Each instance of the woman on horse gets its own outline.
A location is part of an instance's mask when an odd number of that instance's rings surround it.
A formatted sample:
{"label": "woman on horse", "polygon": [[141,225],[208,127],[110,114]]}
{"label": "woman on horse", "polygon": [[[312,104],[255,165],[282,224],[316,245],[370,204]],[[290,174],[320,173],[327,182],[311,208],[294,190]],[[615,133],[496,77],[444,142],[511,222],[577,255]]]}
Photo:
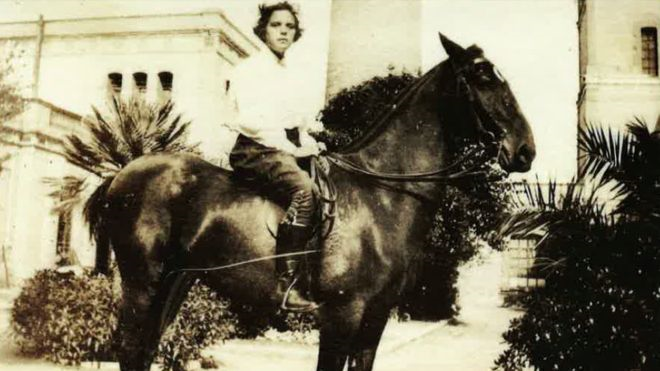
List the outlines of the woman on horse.
{"label": "woman on horse", "polygon": [[[312,225],[317,203],[313,191],[313,184],[308,173],[301,168],[299,160],[318,155],[326,146],[317,142],[309,135],[309,130],[322,130],[322,125],[315,120],[315,113],[303,104],[306,100],[301,78],[292,71],[285,58],[286,51],[302,34],[297,13],[289,2],[281,2],[273,5],[259,7],[260,16],[253,32],[269,47],[237,66],[229,83],[228,91],[234,105],[235,115],[231,126],[240,133],[230,155],[230,163],[237,175],[259,185],[266,194],[285,208],[286,213],[278,228],[276,249],[278,255],[303,250],[312,234]],[[276,269],[278,276],[278,290],[283,295],[282,308],[295,311],[310,311],[318,306],[314,303],[305,299],[294,286],[299,260],[293,257],[276,259]]]}

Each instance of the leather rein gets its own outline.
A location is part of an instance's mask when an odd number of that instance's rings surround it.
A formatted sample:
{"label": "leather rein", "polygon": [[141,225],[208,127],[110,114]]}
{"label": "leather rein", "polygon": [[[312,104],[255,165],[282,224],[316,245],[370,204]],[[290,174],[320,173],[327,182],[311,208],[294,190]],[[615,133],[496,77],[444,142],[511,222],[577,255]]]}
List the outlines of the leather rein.
{"label": "leather rein", "polygon": [[[358,175],[377,180],[399,182],[424,182],[447,183],[475,176],[486,176],[486,171],[478,170],[479,164],[466,169],[454,170],[482,148],[474,148],[447,166],[436,170],[406,173],[387,173],[370,170],[347,159],[340,153],[326,153],[327,160],[343,170]],[[472,65],[458,68],[452,64],[456,77],[456,94],[444,94],[449,97],[466,99],[470,105],[469,115],[477,127],[478,134],[488,138],[490,146],[497,145],[497,156],[499,157],[502,144],[498,141],[505,132],[485,107],[479,96],[474,93],[464,74]],[[427,78],[423,77],[395,104],[393,109],[385,113],[367,132],[365,136],[350,143],[341,152],[346,153],[363,144],[372,137],[376,129],[383,127],[392,116],[396,112],[409,100],[417,89]],[[485,128],[484,122],[490,122],[495,130],[489,130]],[[486,60],[484,59],[476,59],[473,64]]]}

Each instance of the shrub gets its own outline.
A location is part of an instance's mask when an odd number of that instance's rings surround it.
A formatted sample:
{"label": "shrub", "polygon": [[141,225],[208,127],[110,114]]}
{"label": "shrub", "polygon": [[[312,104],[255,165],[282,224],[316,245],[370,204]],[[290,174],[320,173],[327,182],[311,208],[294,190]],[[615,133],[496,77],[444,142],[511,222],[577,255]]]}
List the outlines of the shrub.
{"label": "shrub", "polygon": [[321,120],[327,130],[319,135],[319,139],[326,143],[329,150],[334,151],[347,144],[353,139],[359,137],[365,128],[369,127],[384,112],[390,109],[399,93],[417,79],[413,75],[405,73],[401,75],[390,74],[384,77],[377,76],[358,85],[344,89],[331,99],[321,113]]}
{"label": "shrub", "polygon": [[537,289],[523,300],[524,316],[513,321],[510,328],[503,336],[510,347],[498,358],[497,365],[503,370],[517,370],[528,364],[540,370],[606,370],[657,369],[660,365],[660,281],[660,232],[636,222],[626,223],[614,232],[606,226],[580,225],[574,220],[571,225],[580,228],[567,234],[555,235],[545,242],[544,260],[555,262],[555,267],[547,277],[545,287]]}
{"label": "shrub", "polygon": [[460,308],[457,304],[458,291],[456,286],[459,266],[475,257],[481,248],[487,245],[496,250],[501,250],[503,246],[502,236],[495,232],[508,206],[508,186],[504,183],[494,181],[473,183],[447,187],[446,192],[435,213],[433,224],[427,236],[427,242],[417,272],[415,283],[405,294],[402,307],[414,319],[436,320],[450,318],[458,314]]}
{"label": "shrub", "polygon": [[79,364],[83,361],[108,360],[112,358],[111,341],[114,327],[116,326],[118,302],[117,297],[112,291],[112,285],[108,278],[100,276],[93,276],[88,273],[83,277],[78,277],[71,273],[61,273],[51,270],[42,270],[26,282],[21,292],[14,302],[11,313],[11,323],[19,349],[24,353],[45,358],[56,363]]}
{"label": "shrub", "polygon": [[[453,186],[449,186],[435,213],[433,225],[427,237],[427,243],[420,264],[416,269],[416,279],[414,285],[407,290],[402,301],[401,309],[415,319],[425,319],[432,320],[450,318],[460,310],[456,304],[457,294],[456,284],[459,265],[473,258],[484,243],[490,244],[494,249],[502,249],[502,238],[493,232],[507,206],[507,194],[504,184],[496,182],[468,182]],[[321,118],[327,130],[318,137],[327,143],[330,150],[337,150],[359,136],[395,103],[397,96],[416,80],[415,76],[408,74],[396,75],[390,74],[383,77],[375,77],[349,89],[345,89],[332,98],[321,114]],[[472,166],[487,159],[486,152],[468,143],[463,143],[462,147],[464,151],[475,151],[471,161],[462,166]],[[501,179],[502,174],[492,174]]]}
{"label": "shrub", "polygon": [[235,335],[237,328],[237,318],[228,310],[229,306],[228,301],[222,299],[213,291],[201,284],[197,284],[192,287],[175,320],[168,328],[162,339],[158,349],[158,359],[162,362],[164,370],[185,370],[185,366],[188,361],[200,358],[202,349],[219,341],[228,339]]}
{"label": "shrub", "polygon": [[[112,281],[107,277],[86,272],[83,276],[43,269],[26,283],[13,305],[11,323],[17,344],[22,352],[58,363],[77,365],[85,361],[114,361],[113,337],[117,321],[117,312],[120,301],[120,293],[113,291]],[[234,335],[237,328],[236,318],[228,309],[228,302],[220,299],[215,292],[202,285],[197,284],[192,287],[177,316],[164,335],[159,346],[157,359],[162,362],[164,370],[183,370],[186,363],[200,357],[200,351],[206,346]]]}
{"label": "shrub", "polygon": [[[660,132],[650,133],[643,123],[638,122],[629,126],[630,133],[622,134],[593,127],[580,131],[578,141],[585,156],[579,176],[561,196],[552,182],[548,187],[527,188],[528,200],[507,223],[510,232],[529,238],[540,231],[545,232],[537,247],[537,265],[545,277],[545,286],[535,290],[522,299],[525,315],[513,321],[504,336],[509,348],[497,358],[496,365],[501,370],[519,370],[527,366],[540,370],[660,370],[660,241],[660,213],[660,171],[657,166],[660,155]],[[593,187],[585,190],[582,185]]]}

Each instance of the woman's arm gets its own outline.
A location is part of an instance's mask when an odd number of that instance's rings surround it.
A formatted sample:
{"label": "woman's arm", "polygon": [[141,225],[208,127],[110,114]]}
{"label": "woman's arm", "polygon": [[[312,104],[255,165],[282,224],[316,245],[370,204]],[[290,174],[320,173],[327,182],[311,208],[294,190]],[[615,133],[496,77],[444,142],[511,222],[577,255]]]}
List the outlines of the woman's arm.
{"label": "woman's arm", "polygon": [[320,132],[324,130],[323,124],[312,115],[308,115],[302,118],[300,126],[298,127],[299,129],[300,142],[302,147],[309,146],[322,146],[325,150],[325,145],[321,142],[317,142],[309,133],[316,132]]}

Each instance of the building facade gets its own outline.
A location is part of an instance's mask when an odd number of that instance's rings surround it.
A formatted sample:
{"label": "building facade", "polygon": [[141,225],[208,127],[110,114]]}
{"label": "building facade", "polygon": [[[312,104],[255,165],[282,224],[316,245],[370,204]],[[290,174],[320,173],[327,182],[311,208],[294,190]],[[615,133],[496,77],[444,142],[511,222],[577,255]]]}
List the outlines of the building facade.
{"label": "building facade", "polygon": [[[660,125],[660,78],[658,74],[658,30],[660,26],[660,0],[634,0],[625,2],[594,0],[578,0],[579,59],[580,87],[577,103],[579,125],[593,124],[612,128],[618,131],[624,130],[627,124],[638,118],[644,120],[651,129]],[[513,289],[534,287],[543,282],[529,275],[534,262],[534,242],[516,240],[509,251],[504,268],[505,279],[503,289]]]}
{"label": "building facade", "polygon": [[53,191],[43,178],[61,178],[67,175],[89,176],[66,162],[62,150],[65,137],[71,134],[85,135],[82,119],[91,113],[91,105],[105,111],[111,95],[116,94],[125,97],[140,95],[152,103],[171,99],[176,103],[175,111],[192,122],[189,141],[203,144],[202,150],[210,157],[223,156],[234,141],[233,133],[223,131],[220,125],[226,108],[222,103],[228,74],[234,65],[260,48],[258,41],[241,32],[220,10],[200,13],[147,16],[130,16],[6,23],[0,23],[0,51],[16,50],[15,70],[21,81],[28,82],[24,88],[31,97],[23,113],[0,125],[0,153],[10,156],[3,164],[0,177],[0,283],[12,284],[32,275],[36,269],[53,266],[63,248],[72,249],[80,263],[90,266],[94,253],[83,222],[81,205],[76,206],[71,213],[64,215],[52,212],[55,201],[48,195]]}
{"label": "building facade", "polygon": [[580,124],[593,123],[622,128],[637,117],[644,120],[649,126],[654,127],[660,115],[660,78],[658,74],[658,30],[660,26],[660,0],[636,0],[623,2],[590,0],[578,0],[579,15],[578,22],[580,50],[580,91],[577,104]]}

